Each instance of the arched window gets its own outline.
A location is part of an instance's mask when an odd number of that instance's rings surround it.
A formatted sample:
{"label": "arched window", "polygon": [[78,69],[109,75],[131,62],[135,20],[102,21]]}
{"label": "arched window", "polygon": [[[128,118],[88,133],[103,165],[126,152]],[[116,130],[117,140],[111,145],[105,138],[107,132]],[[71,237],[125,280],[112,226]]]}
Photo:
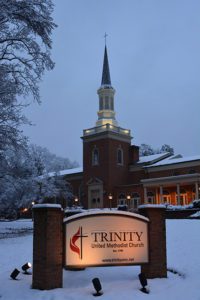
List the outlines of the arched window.
{"label": "arched window", "polygon": [[118,205],[126,205],[126,197],[125,192],[124,194],[123,192],[119,194],[118,199]]}
{"label": "arched window", "polygon": [[94,150],[93,148],[92,157],[92,165],[99,165],[99,151],[96,147]]}
{"label": "arched window", "polygon": [[100,110],[103,110],[103,97],[101,97],[100,100]]}
{"label": "arched window", "polygon": [[122,165],[123,165],[123,151],[121,147],[120,146],[117,150],[117,164]]}
{"label": "arched window", "polygon": [[149,204],[153,204],[154,202],[155,196],[153,192],[147,192],[147,203]]}
{"label": "arched window", "polygon": [[105,98],[105,110],[108,110],[109,108],[109,97],[107,95]]}
{"label": "arched window", "polygon": [[137,193],[132,193],[131,195],[130,204],[130,208],[132,208],[136,210],[138,209],[138,205],[140,204],[140,195]]}
{"label": "arched window", "polygon": [[110,100],[111,104],[111,108],[109,109],[114,110],[114,104],[113,97],[111,97]]}

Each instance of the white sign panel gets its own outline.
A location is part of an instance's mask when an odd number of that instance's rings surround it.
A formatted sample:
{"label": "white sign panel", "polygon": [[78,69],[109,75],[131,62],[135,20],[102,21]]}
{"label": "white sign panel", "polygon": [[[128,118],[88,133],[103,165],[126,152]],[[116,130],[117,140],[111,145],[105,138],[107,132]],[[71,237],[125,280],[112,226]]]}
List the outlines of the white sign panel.
{"label": "white sign panel", "polygon": [[139,215],[125,212],[113,212],[103,213],[96,213],[80,214],[70,217],[65,220],[65,265],[69,267],[104,266],[102,265],[130,265],[146,263],[148,262],[148,219]]}

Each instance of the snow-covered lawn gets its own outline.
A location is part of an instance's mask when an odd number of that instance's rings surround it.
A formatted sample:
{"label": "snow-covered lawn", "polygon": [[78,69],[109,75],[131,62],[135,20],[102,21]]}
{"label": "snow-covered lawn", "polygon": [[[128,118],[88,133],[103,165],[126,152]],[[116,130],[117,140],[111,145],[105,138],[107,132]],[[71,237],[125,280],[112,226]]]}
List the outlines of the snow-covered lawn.
{"label": "snow-covered lawn", "polygon": [[[32,236],[31,231],[32,225],[32,221],[0,222],[0,233],[4,238],[0,238],[0,299],[5,300],[10,300],[14,299],[19,300],[27,299],[48,300],[67,300],[94,299],[92,294],[94,291],[91,281],[94,277],[99,277],[102,285],[104,294],[101,299],[110,300],[148,299],[155,300],[174,300],[178,299],[185,300],[200,300],[200,235],[199,231],[200,227],[200,220],[167,220],[167,248],[168,268],[176,270],[179,274],[168,273],[168,279],[158,279],[148,280],[148,284],[150,289],[150,294],[144,294],[139,291],[140,285],[138,278],[140,271],[140,267],[136,266],[128,267],[119,267],[89,268],[83,271],[63,271],[64,278],[63,282],[64,288],[47,291],[40,291],[31,289],[32,276],[20,273],[16,281],[9,279],[11,271],[15,268],[20,269],[25,262],[32,260]],[[10,236],[9,232],[14,232],[16,235],[16,230],[20,233],[18,237],[6,238]],[[21,235],[20,229],[24,230],[25,235]]]}

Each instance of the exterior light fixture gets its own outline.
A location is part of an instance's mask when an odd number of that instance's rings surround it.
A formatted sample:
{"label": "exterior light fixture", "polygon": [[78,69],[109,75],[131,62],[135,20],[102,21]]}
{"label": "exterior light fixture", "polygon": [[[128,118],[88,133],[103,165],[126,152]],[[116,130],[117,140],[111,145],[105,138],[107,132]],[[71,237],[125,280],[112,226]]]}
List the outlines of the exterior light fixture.
{"label": "exterior light fixture", "polygon": [[17,277],[20,272],[18,269],[14,269],[10,276],[13,280],[17,280]]}
{"label": "exterior light fixture", "polygon": [[128,202],[128,208],[130,208],[130,202],[131,196],[128,194],[126,197],[126,198]]}
{"label": "exterior light fixture", "polygon": [[96,291],[96,293],[92,295],[95,296],[100,296],[104,293],[100,292],[102,289],[102,288],[99,278],[94,278],[92,281],[94,288]]}
{"label": "exterior light fixture", "polygon": [[78,201],[79,201],[78,197],[75,197],[74,201],[76,206],[78,205]]}
{"label": "exterior light fixture", "polygon": [[144,273],[140,273],[138,276],[141,284],[142,286],[143,287],[139,290],[142,291],[144,293],[149,294],[149,289],[146,287],[148,283],[147,284],[147,280],[146,277]]}
{"label": "exterior light fixture", "polygon": [[33,202],[30,204],[35,205],[35,201],[31,201]]}
{"label": "exterior light fixture", "polygon": [[24,274],[30,274],[26,271],[28,271],[28,268],[29,270],[32,266],[30,262],[25,263],[22,267],[21,267],[24,272]]}
{"label": "exterior light fixture", "polygon": [[108,196],[110,208],[111,211],[112,205],[112,201],[113,197],[111,193],[110,192]]}

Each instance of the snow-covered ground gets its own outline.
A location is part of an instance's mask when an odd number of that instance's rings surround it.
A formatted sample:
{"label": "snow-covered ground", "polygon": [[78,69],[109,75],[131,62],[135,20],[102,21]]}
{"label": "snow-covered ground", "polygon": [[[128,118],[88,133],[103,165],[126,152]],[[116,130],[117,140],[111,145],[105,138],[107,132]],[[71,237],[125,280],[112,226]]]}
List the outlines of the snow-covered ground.
{"label": "snow-covered ground", "polygon": [[[177,275],[168,271],[168,279],[158,279],[148,280],[148,285],[150,289],[150,294],[143,294],[140,290],[140,284],[138,278],[140,271],[140,266],[122,267],[88,268],[83,271],[63,271],[64,278],[63,282],[64,288],[47,291],[40,291],[31,289],[32,276],[20,273],[16,281],[10,279],[10,273],[15,268],[20,269],[25,262],[32,260],[32,233],[31,235],[32,221],[21,220],[13,222],[0,222],[0,299],[5,300],[10,300],[14,299],[19,300],[27,299],[34,300],[69,300],[92,299],[94,290],[91,280],[95,277],[99,277],[104,293],[101,299],[110,300],[148,299],[155,300],[174,300],[178,299],[185,300],[200,300],[200,236],[199,232],[200,224],[200,220],[167,220],[167,250],[168,268],[177,271]],[[8,238],[12,236],[11,231],[14,237]]]}

